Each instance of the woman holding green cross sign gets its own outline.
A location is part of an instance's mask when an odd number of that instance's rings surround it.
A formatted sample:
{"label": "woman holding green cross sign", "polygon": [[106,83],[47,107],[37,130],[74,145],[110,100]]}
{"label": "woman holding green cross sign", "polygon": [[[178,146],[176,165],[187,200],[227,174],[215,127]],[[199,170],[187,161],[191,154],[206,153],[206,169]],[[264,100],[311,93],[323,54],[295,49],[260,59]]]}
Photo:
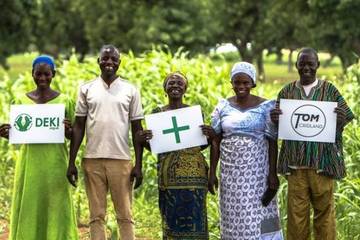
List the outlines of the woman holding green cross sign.
{"label": "woman holding green cross sign", "polygon": [[[196,147],[169,152],[163,153],[158,155],[158,170],[159,204],[162,219],[163,235],[163,239],[195,239],[200,240],[209,238],[207,220],[206,199],[208,188],[208,180],[207,176],[208,168],[207,164],[201,150],[208,146]],[[180,72],[175,72],[170,74],[165,78],[163,86],[168,97],[169,103],[164,107],[155,109],[153,112],[160,112],[189,107],[189,105],[183,103],[183,97],[186,91],[188,84],[186,77]],[[152,138],[152,134],[151,130],[139,131],[136,135],[137,140],[149,149],[147,142]],[[216,134],[210,126],[202,125],[202,133],[207,136],[209,143]],[[176,120],[172,119],[174,124],[176,126]],[[168,131],[174,132],[174,129]],[[176,130],[181,130],[180,127]]]}

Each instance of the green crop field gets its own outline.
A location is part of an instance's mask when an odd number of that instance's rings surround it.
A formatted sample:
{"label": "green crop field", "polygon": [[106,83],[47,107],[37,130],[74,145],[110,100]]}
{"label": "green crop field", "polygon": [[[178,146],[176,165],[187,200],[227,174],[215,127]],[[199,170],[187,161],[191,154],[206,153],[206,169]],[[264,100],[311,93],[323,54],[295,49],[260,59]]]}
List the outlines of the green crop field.
{"label": "green crop field", "polygon": [[[159,105],[166,104],[166,99],[162,86],[163,78],[171,71],[179,70],[185,73],[189,81],[188,91],[185,97],[185,102],[191,105],[200,104],[205,115],[205,122],[210,124],[210,114],[220,98],[224,98],[233,94],[230,83],[229,76],[232,60],[227,60],[226,57],[200,56],[188,58],[186,53],[180,51],[172,54],[168,52],[154,49],[136,57],[131,53],[123,55],[119,74],[135,84],[140,89],[145,113],[150,113],[153,108]],[[360,239],[360,227],[359,223],[360,213],[360,133],[358,117],[344,131],[344,149],[346,157],[347,176],[344,180],[337,182],[335,198],[336,202],[337,232],[339,239]],[[156,157],[145,151],[143,162],[144,181],[142,186],[134,192],[134,201],[133,210],[135,221],[137,239],[161,239],[161,224],[157,201],[157,190]],[[20,95],[35,88],[31,75],[31,62],[35,54],[15,55],[9,59],[9,63],[12,68],[7,72],[0,68],[0,123],[7,122],[8,118],[9,104]],[[95,77],[99,72],[95,57],[87,57],[83,63],[78,62],[76,55],[67,60],[59,60],[57,74],[53,81],[52,86],[63,93],[67,94],[75,100],[79,84]],[[0,238],[6,234],[10,211],[14,166],[19,153],[17,147],[8,144],[7,140],[1,139],[0,144]],[[359,101],[360,87],[360,64],[353,65],[344,75],[336,58],[329,68],[319,68],[319,76],[329,79],[338,87],[357,117],[360,113]],[[273,56],[265,57],[265,65],[266,81],[258,83],[252,93],[268,98],[276,98],[277,93],[284,83],[298,78],[296,70],[288,74],[286,63],[277,65]],[[76,213],[81,232],[82,239],[88,239],[87,227],[88,217],[88,208],[82,178],[80,174],[80,185],[72,191]],[[219,239],[219,213],[217,197],[208,195],[208,213],[209,227],[211,239]],[[281,184],[278,194],[283,231],[286,232],[286,193],[287,185],[285,180],[281,177]],[[111,239],[117,239],[116,222],[112,208],[109,203],[107,227]],[[325,61],[329,57],[325,55],[320,55],[320,61]],[[81,150],[77,161],[80,162]],[[204,154],[208,157],[208,149]]]}

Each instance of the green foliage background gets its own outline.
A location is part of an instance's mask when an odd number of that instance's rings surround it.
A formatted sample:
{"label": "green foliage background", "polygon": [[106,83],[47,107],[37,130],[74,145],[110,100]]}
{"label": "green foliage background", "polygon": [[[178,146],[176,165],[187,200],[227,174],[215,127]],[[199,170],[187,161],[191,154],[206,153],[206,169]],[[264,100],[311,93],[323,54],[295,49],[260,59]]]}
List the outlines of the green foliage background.
{"label": "green foliage background", "polygon": [[204,53],[218,44],[225,43],[231,43],[236,47],[243,60],[254,60],[261,71],[263,66],[262,52],[266,49],[279,53],[281,49],[295,49],[305,46],[311,46],[339,57],[344,68],[354,63],[360,54],[360,29],[358,25],[360,18],[360,0],[292,0],[264,0],[260,1],[238,0],[198,0],[194,1],[184,0],[123,0],[119,1],[107,0],[102,1],[94,0],[1,0],[0,5],[0,18],[0,65],[6,66],[6,58],[13,54],[34,50],[57,56],[63,54],[69,54],[73,48],[83,56],[93,53],[104,44],[113,43],[123,51],[132,51],[139,53],[151,48],[152,44],[158,45],[165,44],[175,51],[181,46],[193,53]]}
{"label": "green foliage background", "polygon": [[[180,50],[174,54],[167,50],[154,49],[144,53],[137,57],[131,52],[123,56],[119,74],[124,78],[135,84],[140,89],[145,113],[149,113],[155,106],[167,104],[167,100],[163,90],[162,83],[165,76],[172,71],[179,70],[185,73],[189,81],[189,86],[185,98],[185,102],[191,105],[200,104],[205,115],[205,122],[210,124],[210,114],[220,98],[224,98],[233,94],[229,80],[230,65],[224,61],[220,64],[216,63],[209,57],[200,55],[194,58],[188,58],[187,53]],[[359,168],[360,160],[360,131],[358,117],[346,129],[344,133],[344,143],[348,175],[344,180],[337,182],[336,197],[337,231],[339,239],[360,239],[360,226],[358,221],[360,212],[360,172]],[[140,189],[135,191],[133,211],[136,224],[136,235],[142,239],[161,239],[161,225],[157,202],[157,191],[156,158],[148,152],[145,152],[143,168],[144,176],[144,181]],[[53,81],[52,86],[75,100],[79,84],[95,77],[99,74],[96,58],[87,58],[81,64],[74,54],[70,59],[58,62],[57,74]],[[9,220],[14,168],[18,153],[17,149],[5,140],[0,140],[0,220]],[[9,105],[18,96],[35,88],[30,71],[13,81],[6,77],[0,83],[0,122],[7,122]],[[335,77],[330,80],[338,87],[357,117],[360,113],[360,108],[358,104],[358,98],[360,91],[360,64],[354,64],[341,79]],[[73,191],[74,201],[79,225],[87,224],[88,218],[88,208],[81,175],[80,177],[80,186]],[[219,239],[219,217],[217,196],[208,195],[208,218],[211,239]],[[274,83],[259,83],[252,93],[268,98],[275,98],[282,85]],[[286,231],[286,193],[287,185],[285,180],[281,178],[281,184],[278,196],[283,230]],[[116,223],[110,206],[107,225],[112,240],[117,238]],[[81,151],[76,161],[80,162]],[[204,152],[208,157],[208,149]],[[1,233],[5,229],[0,229]]]}

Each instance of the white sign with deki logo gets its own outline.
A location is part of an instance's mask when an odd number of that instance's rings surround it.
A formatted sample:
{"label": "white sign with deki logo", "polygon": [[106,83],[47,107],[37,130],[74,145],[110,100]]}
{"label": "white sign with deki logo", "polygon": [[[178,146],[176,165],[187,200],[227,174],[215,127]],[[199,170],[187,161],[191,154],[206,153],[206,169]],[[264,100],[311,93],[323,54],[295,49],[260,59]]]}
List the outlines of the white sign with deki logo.
{"label": "white sign with deki logo", "polygon": [[29,105],[11,105],[10,110],[10,124],[11,126],[9,134],[9,142],[13,144],[38,143],[64,143],[64,126],[63,122],[65,114],[65,106],[62,104],[31,104]]}
{"label": "white sign with deki logo", "polygon": [[150,143],[151,151],[156,154],[166,152],[198,146],[207,144],[207,138],[203,134],[200,125],[203,125],[203,119],[200,105],[189,107],[147,115],[145,117],[145,121],[148,129],[152,130],[153,136],[149,143]]}
{"label": "white sign with deki logo", "polygon": [[333,111],[337,106],[337,102],[315,101],[300,100],[284,99],[280,99],[280,108],[282,113],[279,117],[279,131],[278,135],[279,139],[302,141],[321,142],[325,142],[334,143],[336,134],[336,118],[337,114]]}

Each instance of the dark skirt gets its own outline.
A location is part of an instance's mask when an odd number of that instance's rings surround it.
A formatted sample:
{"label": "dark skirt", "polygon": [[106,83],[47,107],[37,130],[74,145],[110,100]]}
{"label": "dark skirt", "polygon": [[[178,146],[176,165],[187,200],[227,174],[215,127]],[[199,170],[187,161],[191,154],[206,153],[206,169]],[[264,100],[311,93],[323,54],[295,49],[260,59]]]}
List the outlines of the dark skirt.
{"label": "dark skirt", "polygon": [[159,190],[159,205],[162,218],[163,234],[163,239],[166,240],[174,239],[179,240],[188,240],[193,239],[195,240],[208,239],[206,204],[206,189],[170,189],[168,190]]}
{"label": "dark skirt", "polygon": [[207,184],[207,165],[203,155],[202,155],[199,147],[175,151],[159,155],[159,163],[158,167],[159,181],[159,206],[162,219],[163,235],[163,240],[189,240],[193,239],[200,240],[208,239],[208,231],[206,206]]}

